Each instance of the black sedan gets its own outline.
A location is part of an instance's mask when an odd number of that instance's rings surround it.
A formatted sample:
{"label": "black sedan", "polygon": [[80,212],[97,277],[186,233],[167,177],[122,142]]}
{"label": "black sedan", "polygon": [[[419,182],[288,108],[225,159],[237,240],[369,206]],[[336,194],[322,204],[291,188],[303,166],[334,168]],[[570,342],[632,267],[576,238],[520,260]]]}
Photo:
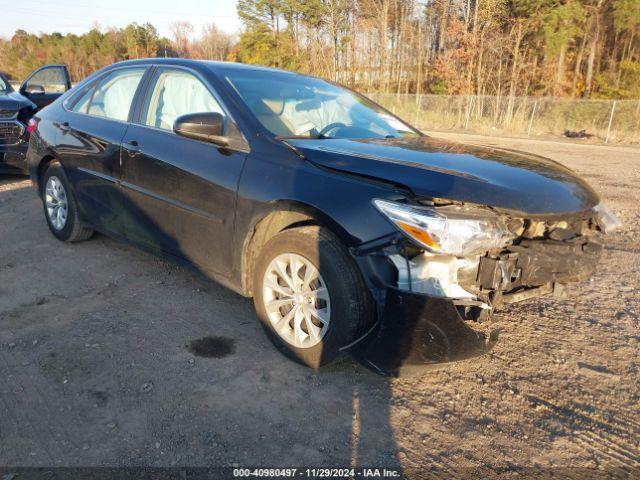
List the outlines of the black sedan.
{"label": "black sedan", "polygon": [[174,59],[148,59],[114,64],[91,76],[34,117],[28,155],[30,173],[41,197],[50,231],[60,240],[74,242],[88,239],[95,230],[189,264],[242,295],[253,298],[258,316],[275,346],[296,360],[315,368],[331,360],[341,351],[355,346],[369,365],[385,373],[395,373],[405,361],[421,359],[414,354],[434,336],[424,325],[453,325],[469,320],[483,320],[503,304],[561,291],[566,283],[590,277],[601,250],[600,236],[619,224],[591,188],[568,169],[548,159],[496,149],[472,147],[430,138],[363,96],[325,80],[277,70],[236,64]]}
{"label": "black sedan", "polygon": [[29,135],[28,122],[39,109],[53,102],[71,87],[70,78],[66,66],[62,65],[45,65],[30,74],[20,87],[18,92],[14,91],[6,76],[0,72],[0,173],[28,173],[26,157]]}

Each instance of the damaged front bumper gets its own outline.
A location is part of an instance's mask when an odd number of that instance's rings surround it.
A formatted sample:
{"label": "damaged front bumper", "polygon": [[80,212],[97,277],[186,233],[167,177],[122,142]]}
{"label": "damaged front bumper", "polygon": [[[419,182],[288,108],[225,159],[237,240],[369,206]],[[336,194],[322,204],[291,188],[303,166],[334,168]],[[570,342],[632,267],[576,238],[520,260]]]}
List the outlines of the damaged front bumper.
{"label": "damaged front bumper", "polygon": [[383,318],[373,333],[356,349],[356,354],[364,364],[382,375],[397,376],[413,369],[427,365],[465,359],[486,353],[494,344],[494,338],[489,338],[469,327],[459,314],[458,310],[451,300],[404,291],[391,287],[386,290]]}
{"label": "damaged front bumper", "polygon": [[579,237],[568,241],[550,240],[522,240],[519,245],[510,246],[506,251],[494,255],[488,254],[480,258],[475,284],[469,287],[476,292],[479,298],[487,300],[493,308],[498,308],[504,303],[513,303],[554,292],[562,297],[565,284],[588,280],[594,272],[599,259],[602,248],[601,244],[594,239],[586,237]]}
{"label": "damaged front bumper", "polygon": [[492,347],[495,339],[488,338],[470,327],[467,320],[483,321],[503,305],[550,294],[565,297],[567,284],[588,279],[595,270],[602,248],[599,238],[600,226],[589,216],[559,221],[523,221],[517,238],[511,245],[466,258],[435,254],[412,247],[411,243],[399,234],[361,247],[353,252],[363,268],[370,273],[367,279],[378,305],[378,324],[357,347],[357,354],[367,366],[384,375],[397,375],[404,370],[417,366],[463,359],[484,353]]}

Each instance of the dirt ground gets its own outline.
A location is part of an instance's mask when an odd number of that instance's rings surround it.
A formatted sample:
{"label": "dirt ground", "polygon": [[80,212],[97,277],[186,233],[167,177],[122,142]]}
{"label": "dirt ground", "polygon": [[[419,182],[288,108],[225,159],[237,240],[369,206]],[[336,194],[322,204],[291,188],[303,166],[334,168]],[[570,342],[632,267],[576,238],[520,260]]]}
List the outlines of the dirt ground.
{"label": "dirt ground", "polygon": [[[595,278],[574,288],[571,300],[544,299],[511,306],[486,327],[500,332],[495,348],[485,356],[437,366],[406,378],[390,379],[377,376],[348,358],[314,373],[282,357],[269,343],[256,319],[251,302],[194,273],[102,236],[76,245],[61,244],[48,232],[39,201],[27,180],[19,177],[0,177],[0,466],[401,466],[408,477],[488,475],[519,467],[535,473],[561,472],[580,478],[577,468],[589,468],[603,475],[640,475],[640,206],[640,149],[440,134],[446,137],[525,150],[548,156],[573,168],[592,184],[625,224],[622,230],[611,236]],[[187,347],[191,341],[208,336],[221,337],[210,358],[195,356]]]}

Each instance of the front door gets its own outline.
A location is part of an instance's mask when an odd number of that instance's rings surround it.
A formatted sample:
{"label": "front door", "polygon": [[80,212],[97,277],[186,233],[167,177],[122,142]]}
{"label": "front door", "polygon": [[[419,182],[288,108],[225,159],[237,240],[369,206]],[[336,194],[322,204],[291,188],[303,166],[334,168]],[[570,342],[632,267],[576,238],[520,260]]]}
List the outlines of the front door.
{"label": "front door", "polygon": [[141,103],[137,120],[133,122],[127,131],[123,142],[121,175],[125,210],[130,216],[128,234],[135,240],[185,258],[207,272],[226,275],[230,272],[236,193],[246,152],[220,148],[212,144],[182,137],[173,132],[173,124],[177,117],[188,113],[217,112],[224,114],[227,122],[232,122],[216,98],[211,87],[192,71],[174,67],[163,67],[156,70],[148,87],[146,96]]}
{"label": "front door", "polygon": [[45,65],[29,75],[20,88],[19,93],[32,101],[40,109],[50,104],[71,88],[71,83],[68,71],[66,65]]}

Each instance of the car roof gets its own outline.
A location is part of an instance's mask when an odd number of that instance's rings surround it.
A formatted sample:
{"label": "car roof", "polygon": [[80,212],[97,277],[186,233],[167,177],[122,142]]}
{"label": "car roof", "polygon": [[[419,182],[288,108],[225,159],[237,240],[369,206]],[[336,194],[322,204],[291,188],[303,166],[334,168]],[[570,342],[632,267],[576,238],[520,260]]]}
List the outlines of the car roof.
{"label": "car roof", "polygon": [[160,65],[165,64],[169,65],[194,66],[204,67],[215,72],[218,71],[238,70],[262,72],[276,72],[294,75],[299,75],[298,73],[280,69],[256,65],[252,65],[234,62],[193,59],[189,59],[174,57],[157,57],[153,58],[148,58],[128,60],[112,64],[120,66],[142,64],[151,64]]}

